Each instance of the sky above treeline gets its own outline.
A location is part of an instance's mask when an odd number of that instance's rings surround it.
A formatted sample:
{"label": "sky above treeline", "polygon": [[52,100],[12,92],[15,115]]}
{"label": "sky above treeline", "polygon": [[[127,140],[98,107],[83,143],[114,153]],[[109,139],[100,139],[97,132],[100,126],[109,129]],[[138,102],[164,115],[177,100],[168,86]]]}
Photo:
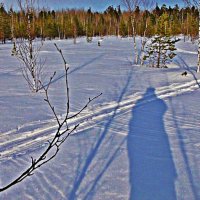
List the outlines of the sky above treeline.
{"label": "sky above treeline", "polygon": [[[44,7],[46,8],[53,9],[58,10],[56,9],[75,8],[82,8],[87,9],[90,7],[95,11],[104,11],[108,6],[112,5],[115,7],[119,5],[121,5],[122,9],[124,8],[122,1],[123,0],[35,0],[36,2],[39,1],[39,3],[40,7]],[[177,4],[181,7],[184,6],[184,5],[182,0],[157,0],[158,5],[161,6],[162,4],[166,4],[168,7],[169,5],[172,7],[176,4]],[[16,3],[17,0],[0,0],[0,2],[3,2],[6,7],[7,8],[8,8],[12,5],[14,7],[16,7],[17,4]],[[21,0],[23,1],[25,0]]]}

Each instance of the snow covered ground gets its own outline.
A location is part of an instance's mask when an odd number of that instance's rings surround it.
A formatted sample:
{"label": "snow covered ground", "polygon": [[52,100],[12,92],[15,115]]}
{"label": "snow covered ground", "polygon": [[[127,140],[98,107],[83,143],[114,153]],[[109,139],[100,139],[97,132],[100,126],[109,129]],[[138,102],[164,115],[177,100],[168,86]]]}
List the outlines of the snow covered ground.
{"label": "snow covered ground", "polygon": [[[177,45],[177,58],[170,64],[168,69],[155,69],[131,65],[133,44],[130,38],[120,39],[113,37],[106,37],[101,43],[101,47],[97,45],[98,38],[94,39],[92,43],[87,43],[85,38],[80,38],[78,44],[74,45],[72,40],[56,41],[57,45],[63,50],[64,55],[70,66],[70,80],[71,112],[77,111],[87,102],[88,98],[103,93],[85,112],[71,122],[71,124],[81,123],[80,128],[64,144],[56,158],[38,170],[34,175],[9,190],[0,194],[0,199],[5,200],[87,200],[91,199],[102,200],[200,200],[200,186],[199,182],[200,176],[200,100],[200,92],[199,88],[200,76],[195,73],[197,56],[196,51],[197,46],[189,42],[180,41]],[[35,157],[46,148],[47,140],[51,139],[56,129],[56,121],[45,102],[43,93],[31,94],[19,70],[19,63],[15,58],[10,56],[12,44],[0,45],[0,186],[4,186],[30,165],[31,161],[31,156]],[[64,73],[61,59],[54,46],[52,41],[47,41],[42,50],[41,54],[46,60],[45,73],[47,77],[55,71],[57,72],[56,76],[50,90],[52,101],[60,117],[65,113]],[[180,76],[186,69],[188,73],[187,77]]]}

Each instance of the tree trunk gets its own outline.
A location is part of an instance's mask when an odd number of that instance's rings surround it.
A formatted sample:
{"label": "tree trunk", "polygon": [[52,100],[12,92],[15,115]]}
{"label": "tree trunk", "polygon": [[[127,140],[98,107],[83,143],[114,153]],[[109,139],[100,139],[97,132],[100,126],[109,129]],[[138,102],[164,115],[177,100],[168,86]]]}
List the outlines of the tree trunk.
{"label": "tree trunk", "polygon": [[159,68],[160,67],[160,63],[161,53],[161,44],[159,42],[159,46],[158,49],[159,47],[158,52],[157,64],[156,67]]}
{"label": "tree trunk", "polygon": [[77,30],[75,26],[74,27],[74,31],[73,29],[74,35],[74,44],[76,44],[77,32]]}
{"label": "tree trunk", "polygon": [[[200,5],[198,6],[199,14],[199,29],[198,42],[198,59],[197,68],[197,72],[200,72]],[[200,1],[199,2],[200,4]]]}
{"label": "tree trunk", "polygon": [[131,16],[131,22],[133,34],[134,49],[135,57],[134,61],[136,65],[138,62],[138,57],[137,46],[136,41],[135,26],[135,17],[133,13]]}
{"label": "tree trunk", "polygon": [[145,64],[144,63],[145,50],[146,38],[146,33],[148,25],[147,20],[146,20],[145,24],[145,28],[143,36],[141,43],[142,43],[141,50],[141,65]]}

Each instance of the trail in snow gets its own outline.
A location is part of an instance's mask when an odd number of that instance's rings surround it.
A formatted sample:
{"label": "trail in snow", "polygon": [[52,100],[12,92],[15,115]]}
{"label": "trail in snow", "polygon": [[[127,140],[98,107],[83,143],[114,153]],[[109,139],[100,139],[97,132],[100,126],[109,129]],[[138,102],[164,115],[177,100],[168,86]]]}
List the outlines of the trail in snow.
{"label": "trail in snow", "polygon": [[197,51],[191,51],[185,50],[178,48],[177,47],[177,51],[181,53],[184,53],[197,55],[198,54]]}
{"label": "trail in snow", "polygon": [[[133,51],[129,39],[106,38],[101,47],[97,47],[97,41],[89,44],[82,40],[79,45],[73,45],[73,41],[68,40],[59,42],[59,47],[62,48],[72,72],[69,77],[71,87],[72,111],[78,110],[84,102],[95,93],[103,92],[102,98],[98,99],[95,105],[90,107],[76,118],[70,121],[71,126],[80,123],[80,127],[74,135],[67,140],[54,160],[41,168],[31,178],[0,195],[0,199],[10,200],[33,199],[49,200],[60,199],[65,199],[126,200],[131,198],[130,190],[136,185],[143,189],[142,193],[138,191],[137,195],[146,193],[147,197],[154,192],[153,199],[171,199],[169,188],[173,188],[176,193],[173,199],[186,200],[194,200],[199,199],[200,157],[199,150],[200,146],[199,123],[200,119],[199,100],[199,89],[200,76],[195,73],[197,56],[195,52],[197,47],[189,42],[185,43],[180,41],[177,46],[177,57],[167,69],[156,69],[134,66],[131,61]],[[58,126],[43,101],[43,95],[33,95],[28,93],[26,87],[17,71],[17,66],[15,58],[5,59],[11,49],[9,45],[5,52],[1,51],[0,58],[0,79],[1,91],[0,106],[1,110],[0,121],[0,161],[1,165],[0,176],[0,185],[4,186],[30,165],[30,157],[37,157],[46,147],[47,143],[54,135]],[[47,75],[57,70],[57,78],[51,88],[51,99],[60,118],[62,120],[65,107],[63,88],[63,81],[58,81],[62,76],[63,66],[50,41],[45,47],[43,54],[49,56]],[[159,161],[167,157],[166,163],[174,162],[176,176],[166,174],[166,165],[160,168],[157,161],[154,165],[150,164],[158,159],[159,152],[163,156]],[[158,180],[152,171],[160,172],[159,178],[167,176],[159,185],[150,191],[150,187]],[[137,167],[141,169],[141,173],[130,175],[136,168],[131,165],[138,156]],[[143,168],[139,166],[146,161],[145,172],[150,171],[151,178],[144,177]],[[156,198],[157,190],[166,192],[165,198]],[[161,102],[167,106],[165,114],[158,109],[163,107]],[[180,76],[184,69],[188,71],[187,77]],[[160,147],[153,156],[147,156],[152,150],[156,150]],[[154,93],[146,93],[148,88],[155,89]],[[158,145],[154,145],[154,141],[158,141]],[[144,189],[146,183],[148,183],[148,188]],[[131,141],[132,133],[135,138]],[[158,119],[154,116],[158,112]],[[138,176],[139,180],[134,184]],[[132,184],[129,177],[132,177]],[[161,131],[157,128],[162,127]],[[133,145],[135,149],[131,150]]]}
{"label": "trail in snow", "polygon": [[[53,119],[51,120],[39,121],[30,123],[4,133],[1,133],[0,142],[0,160],[4,160],[10,158],[14,155],[24,154],[28,151],[38,148],[38,146],[45,145],[45,141],[46,142],[54,137],[54,134],[57,129],[57,122]],[[69,121],[70,128],[76,124],[80,124],[79,132],[93,127],[100,122],[106,119],[107,117],[112,116],[116,108],[118,108],[116,114],[117,115],[125,112],[129,112],[138,100],[142,98],[142,94],[138,93],[133,94],[135,95],[130,95],[125,99],[118,103],[118,102],[113,101],[102,105],[93,110],[89,110],[88,112],[84,112],[77,117]],[[156,88],[155,93],[157,98],[155,99],[155,95],[151,94],[147,96],[140,104],[137,104],[137,106],[142,106],[142,105],[155,100],[158,98],[163,99],[179,95],[199,89],[199,85],[197,84],[200,80],[192,80],[194,81],[189,81],[183,84],[178,83],[167,86]],[[62,118],[62,116],[59,117]]]}

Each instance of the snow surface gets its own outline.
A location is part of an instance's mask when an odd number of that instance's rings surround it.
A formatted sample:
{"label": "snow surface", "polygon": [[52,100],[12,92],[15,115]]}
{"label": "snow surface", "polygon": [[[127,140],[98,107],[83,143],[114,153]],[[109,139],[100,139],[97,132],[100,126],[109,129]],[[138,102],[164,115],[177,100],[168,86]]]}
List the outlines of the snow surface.
{"label": "snow surface", "polygon": [[[55,42],[61,48],[70,67],[70,80],[71,112],[76,112],[86,103],[89,97],[93,97],[102,92],[102,96],[98,99],[83,113],[78,117],[70,122],[71,125],[81,123],[80,128],[64,144],[56,158],[38,170],[35,174],[23,182],[0,194],[0,199],[5,200],[87,200],[91,199],[102,200],[200,200],[200,133],[200,100],[200,76],[195,73],[197,59],[196,44],[180,41],[177,45],[177,58],[170,64],[168,69],[155,69],[132,65],[133,51],[133,41],[129,38],[105,37],[99,48],[97,44],[99,38],[93,39],[92,43],[87,43],[85,38],[78,39],[78,44],[74,45],[72,40],[58,41],[46,41],[41,53],[42,58],[46,58],[45,74],[47,78],[56,71],[56,76],[50,90],[50,96],[58,114],[61,119],[65,111],[64,73],[62,61],[53,44]],[[0,45],[0,186],[4,186],[15,178],[21,172],[31,164],[31,156],[35,157],[46,148],[47,140],[51,139],[56,129],[56,122],[44,100],[44,93],[33,94],[29,90],[19,70],[19,63],[14,57],[10,56],[12,44]],[[186,69],[188,73],[187,77],[180,76]]]}

